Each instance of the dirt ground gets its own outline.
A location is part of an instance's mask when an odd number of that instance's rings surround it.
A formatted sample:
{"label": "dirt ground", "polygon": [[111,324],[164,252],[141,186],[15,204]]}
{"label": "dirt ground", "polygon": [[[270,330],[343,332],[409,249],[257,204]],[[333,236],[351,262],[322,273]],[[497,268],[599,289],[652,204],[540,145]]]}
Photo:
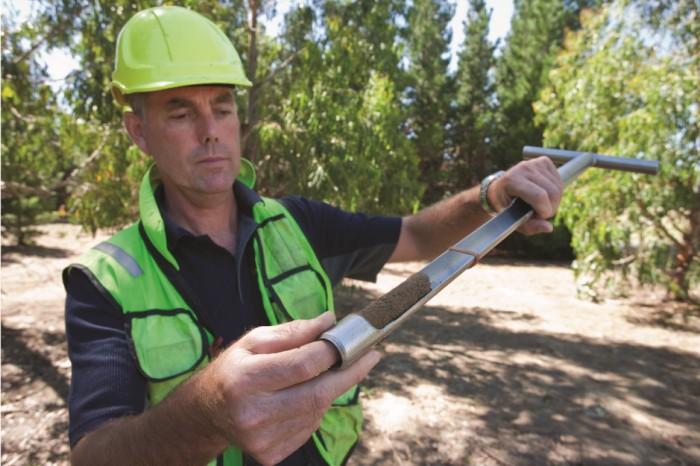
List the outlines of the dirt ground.
{"label": "dirt ground", "polygon": [[[350,465],[700,465],[700,317],[677,312],[655,292],[631,290],[631,298],[594,303],[576,299],[572,272],[568,264],[519,262],[487,258],[486,262],[464,273],[381,345],[383,359],[366,381],[363,396],[366,409],[365,432]],[[101,239],[80,234],[75,227],[60,224],[45,226],[36,248],[2,248],[2,465],[68,465],[66,400],[69,388],[70,369],[63,325],[63,293],[59,272],[79,252]],[[338,291],[337,306],[341,312],[355,311],[406,279],[424,264],[389,265],[376,285],[349,281]]]}

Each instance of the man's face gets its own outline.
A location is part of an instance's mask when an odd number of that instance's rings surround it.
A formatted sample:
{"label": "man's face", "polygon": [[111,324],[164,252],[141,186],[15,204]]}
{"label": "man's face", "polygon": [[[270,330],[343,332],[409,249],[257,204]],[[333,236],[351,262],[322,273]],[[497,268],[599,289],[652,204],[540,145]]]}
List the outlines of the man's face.
{"label": "man's face", "polygon": [[126,127],[135,143],[146,153],[152,156],[159,169],[166,190],[171,191],[175,190],[186,196],[230,192],[232,185],[240,170],[240,127],[235,103],[231,88],[224,86],[191,86],[150,93],[146,101],[144,120],[131,113],[125,116]]}

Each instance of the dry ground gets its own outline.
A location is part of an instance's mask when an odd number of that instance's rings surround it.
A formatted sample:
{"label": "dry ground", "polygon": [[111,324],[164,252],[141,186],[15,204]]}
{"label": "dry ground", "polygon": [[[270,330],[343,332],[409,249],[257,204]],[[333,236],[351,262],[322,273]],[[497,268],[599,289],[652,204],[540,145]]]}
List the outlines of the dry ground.
{"label": "dry ground", "polygon": [[[493,259],[466,272],[400,328],[382,346],[383,359],[367,380],[363,394],[366,410],[366,432],[350,463],[354,465],[700,465],[700,318],[675,314],[654,292],[632,290],[630,298],[596,304],[576,299],[572,271],[566,264],[513,262]],[[68,393],[70,372],[63,326],[63,294],[59,273],[77,252],[100,239],[81,235],[76,228],[66,225],[47,225],[35,248],[2,248],[2,465],[68,464],[66,397]],[[375,285],[349,281],[339,292],[338,307],[344,312],[357,309],[395,286],[421,267],[422,263],[389,266]]]}

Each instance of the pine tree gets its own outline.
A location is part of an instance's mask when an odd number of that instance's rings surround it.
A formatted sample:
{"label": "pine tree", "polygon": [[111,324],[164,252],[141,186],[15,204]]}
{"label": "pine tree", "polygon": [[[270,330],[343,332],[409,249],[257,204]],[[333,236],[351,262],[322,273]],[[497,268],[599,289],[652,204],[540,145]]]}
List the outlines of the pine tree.
{"label": "pine tree", "polygon": [[409,85],[406,95],[409,104],[407,131],[412,138],[420,159],[420,168],[421,180],[427,185],[423,200],[423,204],[430,204],[442,198],[445,190],[442,181],[444,177],[443,171],[450,146],[447,135],[447,129],[450,118],[450,105],[453,99],[453,84],[448,76],[449,50],[452,34],[449,23],[454,13],[454,7],[445,0],[415,0],[408,12],[405,38],[407,46]]}
{"label": "pine tree", "polygon": [[511,23],[511,30],[506,40],[503,52],[497,62],[496,73],[496,90],[498,106],[496,139],[494,143],[495,164],[504,167],[517,163],[522,158],[522,146],[527,145],[542,145],[542,129],[535,126],[533,104],[547,83],[549,70],[554,66],[557,54],[561,48],[566,30],[575,30],[579,28],[579,16],[582,9],[601,4],[598,0],[581,1],[559,0],[515,0],[515,13]]}
{"label": "pine tree", "polygon": [[492,169],[490,138],[493,132],[493,85],[490,75],[494,62],[494,53],[496,45],[490,42],[488,38],[491,13],[487,8],[484,0],[470,0],[467,20],[465,24],[465,39],[460,50],[456,81],[456,113],[452,130],[455,147],[453,161],[448,178],[448,186],[454,191],[477,182]]}

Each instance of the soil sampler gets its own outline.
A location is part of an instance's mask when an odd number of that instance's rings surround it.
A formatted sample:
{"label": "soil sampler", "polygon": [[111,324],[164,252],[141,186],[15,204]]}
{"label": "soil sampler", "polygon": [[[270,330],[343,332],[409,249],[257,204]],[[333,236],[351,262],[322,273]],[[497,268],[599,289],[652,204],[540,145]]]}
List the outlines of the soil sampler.
{"label": "soil sampler", "polygon": [[[385,338],[428,301],[463,272],[477,264],[482,257],[487,254],[533,215],[533,210],[523,201],[516,199],[510,206],[494,217],[386,294],[372,302],[360,311],[348,315],[320,337],[335,346],[340,356],[339,367],[348,365]],[[525,146],[522,153],[525,159],[546,156],[556,163],[563,164],[557,170],[565,185],[569,184],[589,167],[627,171],[648,174],[657,174],[659,165],[657,161],[607,156],[598,154]]]}

